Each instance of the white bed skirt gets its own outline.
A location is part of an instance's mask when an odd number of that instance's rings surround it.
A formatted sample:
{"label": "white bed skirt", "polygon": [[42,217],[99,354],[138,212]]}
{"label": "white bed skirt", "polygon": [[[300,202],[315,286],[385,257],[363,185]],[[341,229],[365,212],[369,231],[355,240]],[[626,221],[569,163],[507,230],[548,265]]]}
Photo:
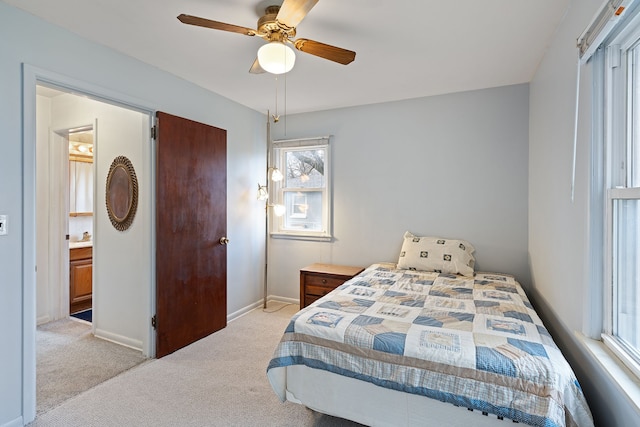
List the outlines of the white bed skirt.
{"label": "white bed skirt", "polygon": [[510,420],[498,420],[495,415],[484,416],[480,411],[473,411],[429,398],[385,388],[370,383],[302,365],[294,365],[272,369],[267,373],[272,386],[281,399],[300,404],[318,412],[347,419],[370,426],[424,426],[478,427],[500,425],[504,426],[513,425]]}

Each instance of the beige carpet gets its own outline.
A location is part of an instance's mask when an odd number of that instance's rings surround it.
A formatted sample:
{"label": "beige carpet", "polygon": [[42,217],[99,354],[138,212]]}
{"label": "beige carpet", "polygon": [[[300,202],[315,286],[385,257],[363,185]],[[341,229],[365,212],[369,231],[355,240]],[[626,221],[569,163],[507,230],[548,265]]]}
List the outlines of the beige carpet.
{"label": "beige carpet", "polygon": [[36,399],[37,404],[36,413],[40,415],[57,406],[68,399],[93,387],[145,361],[141,352],[94,337],[91,333],[91,324],[68,319],[62,319],[39,326],[36,332],[36,382],[37,386]]}
{"label": "beige carpet", "polygon": [[[226,328],[168,356],[142,364],[75,397],[36,418],[33,426],[217,426],[357,426],[356,423],[316,413],[300,405],[288,402],[281,403],[270,387],[266,374],[266,367],[290,317],[296,312],[298,306],[290,305],[272,313],[256,310],[230,323]],[[277,310],[279,303],[272,303],[267,310]]]}

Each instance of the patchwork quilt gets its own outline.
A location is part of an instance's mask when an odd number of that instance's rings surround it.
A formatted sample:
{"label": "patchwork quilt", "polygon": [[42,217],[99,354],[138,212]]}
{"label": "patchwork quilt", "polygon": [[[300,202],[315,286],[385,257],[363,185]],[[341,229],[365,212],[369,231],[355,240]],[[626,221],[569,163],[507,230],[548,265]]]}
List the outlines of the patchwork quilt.
{"label": "patchwork quilt", "polygon": [[[510,275],[478,273],[473,277],[398,269],[394,265],[374,264],[332,292],[299,312],[291,319],[267,369],[268,373],[280,367],[299,364],[370,382],[379,386],[432,398],[536,426],[593,426],[593,421],[581,389],[570,367],[535,312],[519,283]],[[275,390],[282,398],[285,390]]]}

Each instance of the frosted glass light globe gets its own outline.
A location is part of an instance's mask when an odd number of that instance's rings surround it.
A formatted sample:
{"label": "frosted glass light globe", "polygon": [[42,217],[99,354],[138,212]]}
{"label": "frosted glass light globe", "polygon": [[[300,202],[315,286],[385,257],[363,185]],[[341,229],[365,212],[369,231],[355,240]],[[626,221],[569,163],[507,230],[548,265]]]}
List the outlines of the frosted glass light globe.
{"label": "frosted glass light globe", "polygon": [[271,179],[272,181],[277,182],[282,181],[283,179],[283,175],[282,173],[278,168],[274,168],[272,172]]}
{"label": "frosted glass light globe", "polygon": [[281,42],[274,41],[260,47],[257,54],[260,66],[266,71],[273,74],[282,74],[288,72],[293,68],[295,61],[295,53],[290,47]]}
{"label": "frosted glass light globe", "polygon": [[286,209],[284,205],[276,204],[277,205],[273,205],[274,210],[274,214],[279,217],[285,214]]}

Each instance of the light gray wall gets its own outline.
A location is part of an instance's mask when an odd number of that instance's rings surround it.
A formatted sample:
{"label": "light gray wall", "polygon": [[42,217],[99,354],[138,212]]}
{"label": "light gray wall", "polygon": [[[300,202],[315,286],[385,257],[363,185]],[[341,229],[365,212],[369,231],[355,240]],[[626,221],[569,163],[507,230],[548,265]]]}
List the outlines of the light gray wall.
{"label": "light gray wall", "polygon": [[299,299],[299,269],[310,263],[319,262],[365,266],[382,261],[397,262],[403,234],[407,230],[420,235],[434,235],[468,240],[476,249],[477,270],[513,273],[526,288],[530,281],[527,246],[528,84],[504,87],[395,102],[287,116],[271,127],[273,138],[278,139],[332,135],[334,236],[333,243],[272,239],[269,254],[269,295]]}
{"label": "light gray wall", "polygon": [[[571,179],[577,55],[575,41],[587,26],[603,0],[573,0],[530,86],[529,187],[529,249],[531,261],[533,302],[565,355],[572,365],[584,390],[597,425],[616,426],[640,425],[640,417],[611,381],[608,375],[575,338],[574,333],[583,329],[583,319],[589,319],[592,313],[589,307],[588,264],[588,198],[591,156],[588,138],[580,137],[577,152],[575,199],[571,202]],[[589,111],[582,111],[581,116],[589,128]],[[588,96],[590,86],[587,81],[580,97]]]}
{"label": "light gray wall", "polygon": [[[142,105],[222,128],[227,130],[228,200],[228,233],[231,243],[228,247],[228,311],[232,314],[260,301],[262,293],[262,268],[246,268],[247,265],[263,265],[263,254],[264,212],[255,201],[255,186],[264,176],[265,150],[265,115],[237,104],[176,77],[77,36],[0,2],[0,134],[0,213],[9,216],[8,235],[0,237],[0,336],[2,340],[0,361],[0,425],[22,425],[22,385],[23,291],[36,283],[23,283],[23,250],[29,247],[22,239],[23,229],[34,225],[23,223],[23,194],[22,63],[27,64],[115,93],[140,101]],[[32,308],[35,317],[35,300]]]}

